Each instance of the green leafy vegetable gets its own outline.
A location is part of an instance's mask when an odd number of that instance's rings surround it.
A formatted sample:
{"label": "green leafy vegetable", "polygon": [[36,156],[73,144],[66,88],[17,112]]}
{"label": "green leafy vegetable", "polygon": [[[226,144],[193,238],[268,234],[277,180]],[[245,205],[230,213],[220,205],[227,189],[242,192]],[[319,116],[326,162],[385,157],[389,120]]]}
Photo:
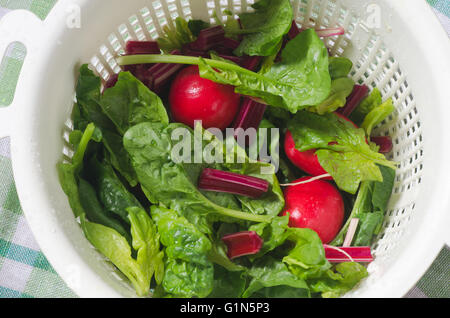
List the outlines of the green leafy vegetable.
{"label": "green leafy vegetable", "polygon": [[363,123],[361,124],[361,128],[365,129],[366,131],[367,136],[371,136],[372,130],[375,127],[379,124],[392,113],[395,109],[395,108],[393,104],[392,99],[388,99],[386,102],[375,108],[368,113],[364,119]]}
{"label": "green leafy vegetable", "polygon": [[107,161],[104,160],[100,163],[95,157],[90,160],[88,165],[85,168],[87,175],[93,184],[99,199],[102,204],[108,212],[113,213],[121,217],[122,220],[129,223],[127,208],[132,207],[142,207],[139,201],[130,193],[117,176],[112,167]]}
{"label": "green leafy vegetable", "polygon": [[201,30],[208,28],[211,26],[210,23],[204,22],[206,21],[195,19],[197,20],[189,20],[188,23],[188,27],[193,35],[196,37],[198,36]]}
{"label": "green leafy vegetable", "polygon": [[83,164],[84,156],[95,129],[95,127],[91,122],[86,128],[79,139],[78,145],[73,157],[72,163],[59,163],[57,166],[60,184],[63,190],[67,196],[71,207],[75,217],[78,217],[85,213],[80,197],[78,186],[78,178]]}
{"label": "green leafy vegetable", "polygon": [[167,257],[165,275],[163,281],[163,286],[165,291],[170,294],[183,297],[207,297],[212,290],[214,281],[214,272],[213,265],[208,258],[208,254],[212,246],[208,238],[183,217],[178,216],[176,212],[162,207],[152,206],[151,210],[151,214],[157,225],[158,231],[161,235],[161,242],[165,247],[165,253]]}
{"label": "green leafy vegetable", "polygon": [[371,111],[377,107],[382,104],[382,97],[380,92],[378,88],[374,88],[369,96],[364,99],[352,113],[350,116],[350,118],[356,125],[361,126],[365,118]]}
{"label": "green leafy vegetable", "polygon": [[173,129],[180,127],[180,124],[143,123],[130,128],[124,136],[124,143],[125,147],[132,157],[134,167],[141,184],[152,197],[170,208],[183,214],[191,223],[196,224],[205,234],[210,232],[208,217],[221,216],[258,222],[264,222],[270,220],[269,216],[256,215],[219,206],[206,198],[191,181],[183,164],[174,162],[172,158],[172,148],[171,133]]}
{"label": "green leafy vegetable", "polygon": [[94,188],[90,183],[80,177],[78,183],[79,198],[88,219],[93,222],[106,226],[115,230],[121,235],[131,242],[131,238],[129,234],[127,229],[116,219],[111,216],[103,207],[98,200],[96,192]]}
{"label": "green leafy vegetable", "polygon": [[235,86],[238,93],[259,98],[270,105],[284,108],[294,113],[300,109],[319,104],[325,100],[329,95],[331,87],[331,80],[328,69],[328,53],[325,46],[312,28],[301,33],[287,44],[282,53],[282,61],[273,65],[265,74],[259,74],[245,69],[231,62],[220,59],[206,59],[199,57],[172,55],[144,55],[122,56],[117,59],[120,65],[125,65],[147,63],[172,63],[198,65],[200,70],[200,76],[219,83]]}
{"label": "green leafy vegetable", "polygon": [[132,186],[136,186],[137,182],[135,172],[131,166],[131,162],[128,154],[123,147],[122,138],[117,131],[116,126],[104,112],[100,105],[101,101],[101,80],[89,69],[87,63],[81,66],[76,89],[76,95],[77,101],[72,116],[75,129],[82,129],[88,123],[92,122],[101,132],[102,137],[101,141],[108,153],[108,157],[113,165],[130,184]]}
{"label": "green leafy vegetable", "polygon": [[106,257],[129,279],[135,288],[138,295],[143,296],[148,295],[150,286],[151,278],[155,275],[155,280],[160,282],[162,278],[163,264],[163,254],[159,249],[159,237],[157,233],[153,222],[149,217],[146,212],[138,208],[131,208],[127,211],[130,213],[131,231],[133,239],[133,247],[137,252],[137,259],[132,258],[132,253],[131,248],[126,239],[115,230],[105,226],[87,221],[84,215],[81,216],[81,226],[88,240]]}
{"label": "green leafy vegetable", "polygon": [[378,182],[366,181],[362,183],[350,214],[347,221],[342,228],[336,237],[331,243],[333,245],[341,245],[347,232],[350,221],[353,218],[358,218],[359,220],[358,228],[353,241],[353,245],[360,246],[369,246],[372,242],[374,233],[376,234],[382,223],[393,188],[395,179],[395,170],[381,165],[379,168],[382,174],[383,182]]}
{"label": "green leafy vegetable", "polygon": [[354,85],[354,81],[346,77],[342,77],[332,81],[331,86],[331,90],[330,94],[326,100],[319,104],[308,109],[321,115],[327,113],[334,112],[339,108],[345,106],[347,101],[347,97],[352,93]]}
{"label": "green leafy vegetable", "polygon": [[351,70],[353,66],[353,62],[350,60],[344,57],[330,57],[329,60],[329,69],[330,75],[332,79],[333,80],[344,77],[347,77]]}
{"label": "green leafy vegetable", "polygon": [[113,87],[106,89],[100,100],[101,106],[104,112],[116,126],[119,133],[123,135],[130,127],[142,122],[157,122],[168,123],[169,121],[166,110],[160,98],[129,72],[120,72],[117,83]]}
{"label": "green leafy vegetable", "polygon": [[[195,39],[194,35],[192,34],[191,29],[187,21],[181,17],[177,17],[173,22],[168,24],[163,27],[163,35],[157,39],[158,44],[161,50],[165,52],[170,52],[176,49],[181,49],[184,45],[194,41]],[[194,24],[198,27],[198,23]],[[192,28],[192,22],[191,25]]]}
{"label": "green leafy vegetable", "polygon": [[312,149],[317,149],[316,153],[320,164],[333,178],[340,189],[353,194],[356,192],[361,181],[383,181],[381,172],[377,165],[383,165],[395,169],[396,165],[392,162],[387,160],[384,156],[372,150],[365,140],[365,132],[361,129],[355,128],[352,124],[333,113],[320,115],[304,111],[300,111],[288,124],[288,128],[292,133],[296,146],[299,151],[304,151]]}
{"label": "green leafy vegetable", "polygon": [[240,272],[231,272],[224,268],[220,266],[214,266],[214,286],[212,291],[208,297],[211,298],[239,298],[242,294],[246,286],[246,281],[244,273]]}
{"label": "green leafy vegetable", "polygon": [[268,296],[273,297],[290,298],[309,297],[309,288],[305,281],[291,273],[285,264],[269,256],[265,257],[255,262],[255,263],[248,273],[251,279],[248,286],[242,295],[243,298],[263,296],[266,297]]}
{"label": "green leafy vegetable", "polygon": [[245,35],[241,45],[235,50],[235,54],[239,56],[246,54],[252,56],[269,56],[273,54],[277,51],[276,47],[281,41],[283,37],[290,29],[293,18],[293,11],[289,0],[261,0],[251,6],[256,10],[253,12],[240,14],[240,20],[243,29],[238,32]]}
{"label": "green leafy vegetable", "polygon": [[341,296],[352,289],[363,279],[368,276],[366,268],[360,264],[355,262],[344,262],[336,265],[335,269],[327,271],[321,278],[311,280],[310,283],[311,290],[315,293],[320,292],[323,298],[336,298]]}

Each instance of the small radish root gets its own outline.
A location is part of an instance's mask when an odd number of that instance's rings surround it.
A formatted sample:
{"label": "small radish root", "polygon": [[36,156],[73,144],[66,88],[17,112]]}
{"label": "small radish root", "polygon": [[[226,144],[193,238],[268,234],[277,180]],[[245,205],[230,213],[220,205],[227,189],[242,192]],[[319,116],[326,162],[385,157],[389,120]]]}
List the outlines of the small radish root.
{"label": "small radish root", "polygon": [[294,183],[280,184],[280,186],[284,186],[285,187],[290,186],[294,186],[298,185],[305,184],[318,180],[329,177],[331,177],[331,175],[327,173],[327,174],[320,175],[315,177],[313,177],[307,180]]}

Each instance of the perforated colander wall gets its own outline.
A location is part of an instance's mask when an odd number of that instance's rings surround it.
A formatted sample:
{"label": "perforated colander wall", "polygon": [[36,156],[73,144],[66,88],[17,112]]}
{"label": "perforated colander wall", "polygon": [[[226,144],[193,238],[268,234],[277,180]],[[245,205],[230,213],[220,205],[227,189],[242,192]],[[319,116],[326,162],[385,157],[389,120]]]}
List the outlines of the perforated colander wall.
{"label": "perforated colander wall", "polygon": [[[332,55],[350,57],[355,64],[350,74],[356,82],[367,85],[372,89],[376,87],[380,90],[384,99],[391,97],[397,110],[374,130],[375,134],[392,136],[394,143],[394,148],[389,158],[399,163],[395,181],[394,190],[382,228],[372,248],[377,259],[369,265],[369,272],[375,273],[381,264],[385,265],[396,256],[396,247],[415,212],[415,202],[420,185],[423,166],[423,148],[422,131],[414,97],[407,80],[406,74],[384,43],[381,37],[366,27],[358,16],[335,0],[292,0],[297,23],[303,28],[327,28],[341,26],[346,30],[345,35],[331,37],[324,40]],[[188,19],[195,16],[192,3],[199,0],[159,0],[149,1],[150,5],[141,9],[122,23],[113,31],[90,61],[93,69],[106,81],[111,74],[120,72],[120,68],[114,58],[124,52],[125,42],[131,39],[144,40],[156,39],[162,31],[163,26],[169,23],[178,16]],[[212,14],[216,13],[219,18],[226,19],[226,15],[222,15],[223,10],[227,9],[235,13],[251,10],[251,5],[256,1],[250,0],[207,0],[206,6],[211,22],[215,22]],[[70,158],[72,152],[67,148],[64,153]]]}

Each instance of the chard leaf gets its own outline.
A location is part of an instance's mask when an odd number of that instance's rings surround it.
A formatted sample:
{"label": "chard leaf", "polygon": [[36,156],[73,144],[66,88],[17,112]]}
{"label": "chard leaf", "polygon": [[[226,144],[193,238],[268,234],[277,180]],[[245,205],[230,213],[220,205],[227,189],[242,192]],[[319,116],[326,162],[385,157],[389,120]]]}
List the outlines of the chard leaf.
{"label": "chard leaf", "polygon": [[347,97],[352,93],[354,85],[354,81],[347,77],[344,77],[333,80],[331,84],[331,90],[330,94],[326,100],[319,104],[310,108],[309,110],[316,112],[321,115],[327,113],[334,112],[339,108],[345,106],[347,101]]}
{"label": "chard leaf", "polygon": [[329,69],[330,75],[332,79],[333,80],[344,77],[347,77],[351,70],[353,66],[353,62],[350,60],[344,57],[330,57],[329,60]]}
{"label": "chard leaf", "polygon": [[336,298],[341,296],[352,289],[363,279],[368,276],[368,272],[364,266],[355,262],[344,262],[336,265],[335,269],[328,271],[320,278],[309,281],[312,292],[317,293],[321,293],[323,298]]}
{"label": "chard leaf", "polygon": [[396,165],[392,162],[387,160],[383,155],[373,151],[366,142],[364,130],[356,128],[349,122],[332,113],[320,115],[304,111],[300,111],[288,124],[288,129],[292,132],[296,147],[300,151],[304,151],[312,149],[317,149],[316,153],[320,164],[333,178],[341,190],[354,194],[357,190],[360,182],[369,180],[372,181],[383,181],[381,172],[377,165],[383,165],[395,169]]}
{"label": "chard leaf", "polygon": [[128,153],[123,149],[122,138],[117,131],[116,126],[104,112],[100,105],[101,101],[101,80],[89,69],[87,63],[81,66],[76,89],[76,95],[77,101],[72,116],[75,129],[81,129],[85,126],[86,122],[92,122],[101,133],[101,140],[108,153],[107,155],[113,165],[120,173],[129,182],[131,186],[136,186],[137,182],[136,178]]}
{"label": "chard leaf", "polygon": [[116,126],[122,136],[130,127],[142,122],[154,122],[169,123],[167,112],[160,98],[129,72],[120,72],[117,83],[113,87],[106,89],[100,101],[101,106],[104,112]]}
{"label": "chard leaf", "polygon": [[195,297],[202,298],[207,297],[211,292],[214,286],[214,268],[212,263],[205,265],[197,264],[199,263],[186,262],[182,260],[167,258],[165,264],[165,273],[163,281],[163,286],[165,291],[174,297],[191,298]]}
{"label": "chard leaf", "polygon": [[281,107],[295,113],[300,109],[319,104],[327,98],[330,92],[331,82],[328,67],[328,53],[324,44],[313,29],[307,29],[292,40],[288,42],[282,53],[282,61],[273,65],[265,74],[259,74],[241,67],[231,62],[218,59],[206,59],[199,57],[172,55],[144,55],[122,56],[117,59],[120,65],[147,63],[172,63],[198,65],[201,77],[223,84],[235,86],[235,91],[241,94],[259,98],[269,105]]}
{"label": "chard leaf", "polygon": [[[181,49],[184,45],[194,41],[195,39],[194,35],[192,34],[191,29],[187,21],[181,17],[177,17],[174,21],[174,23],[168,24],[163,27],[163,36],[158,37],[157,41],[160,48],[162,50],[165,52],[170,52],[176,49]],[[198,23],[194,24],[198,27]]]}
{"label": "chard leaf", "polygon": [[126,208],[135,207],[143,208],[140,203],[133,194],[131,194],[118,177],[110,164],[105,159],[100,163],[94,156],[86,166],[85,169],[86,173],[96,190],[99,200],[108,212],[113,213],[121,217],[122,220],[129,224],[129,213]]}
{"label": "chard leaf", "polygon": [[371,136],[372,130],[375,127],[379,124],[392,113],[395,109],[392,99],[388,99],[386,102],[377,107],[376,107],[368,113],[364,119],[363,123],[361,125],[362,128],[366,130],[366,132],[367,136]]}
{"label": "chard leaf", "polygon": [[214,266],[214,286],[211,294],[207,297],[212,298],[239,298],[244,291],[246,285],[246,281],[244,273],[235,271],[231,272],[224,268],[220,266]]}
{"label": "chard leaf", "polygon": [[207,256],[212,247],[212,245],[208,238],[186,219],[183,217],[178,216],[176,212],[165,208],[161,206],[152,206],[151,210],[151,214],[157,225],[161,238],[161,243],[167,248],[165,250],[167,257],[205,265],[209,263]]}
{"label": "chard leaf", "polygon": [[288,297],[292,298],[309,297],[309,288],[305,281],[291,273],[285,264],[276,260],[270,256],[267,256],[256,261],[248,273],[250,281],[248,286],[241,296],[244,298],[262,296],[281,297],[283,298]]}
{"label": "chard leaf", "polygon": [[203,233],[210,233],[210,222],[220,216],[257,222],[265,222],[270,221],[270,216],[253,214],[222,207],[207,199],[197,188],[196,184],[192,183],[184,165],[173,161],[171,135],[173,129],[180,127],[180,124],[142,123],[129,129],[124,137],[124,144],[131,157],[140,183],[151,196],[149,199],[157,200],[166,206],[182,214],[192,223],[199,227]]}
{"label": "chard leaf", "polygon": [[252,5],[254,12],[243,13],[239,15],[242,27],[241,33],[245,34],[240,46],[235,50],[235,54],[239,56],[243,55],[258,56],[269,56],[276,53],[276,48],[278,44],[282,40],[283,36],[289,32],[293,18],[293,11],[289,0],[261,0]]}
{"label": "chard leaf", "polygon": [[208,255],[212,245],[208,238],[185,218],[177,215],[175,211],[164,208],[165,207],[152,206],[151,210],[151,214],[155,221],[161,236],[161,242],[165,247],[165,254],[167,257],[165,274],[162,284],[166,292],[175,296],[190,297],[204,297],[208,296],[213,287],[214,280],[213,265],[208,259]]}
{"label": "chard leaf", "polygon": [[106,257],[130,280],[134,287],[138,296],[148,296],[151,279],[155,274],[155,280],[160,282],[162,278],[163,262],[163,255],[159,248],[159,238],[155,230],[154,224],[145,211],[138,208],[129,208],[133,247],[137,252],[137,259],[132,258],[132,251],[130,246],[126,239],[115,230],[106,226],[99,224],[90,222],[86,219],[84,213],[80,218],[83,231],[86,237],[93,245],[101,253]]}
{"label": "chard leaf", "polygon": [[352,113],[350,116],[350,118],[355,124],[359,126],[363,123],[364,119],[371,111],[377,107],[382,104],[382,97],[380,92],[378,88],[374,88],[369,96],[364,99]]}
{"label": "chard leaf", "polygon": [[188,27],[191,32],[193,36],[197,37],[199,34],[201,30],[208,28],[211,26],[210,23],[208,23],[202,20],[195,19],[193,20],[189,20],[188,23]]}
{"label": "chard leaf", "polygon": [[377,233],[383,221],[387,206],[393,190],[395,178],[395,170],[384,166],[379,166],[383,181],[381,182],[366,181],[362,182],[351,212],[346,222],[336,237],[330,244],[333,245],[341,245],[347,232],[350,222],[352,218],[359,218],[358,226],[354,241],[354,245],[361,246],[367,246],[371,244],[373,239],[373,235]]}

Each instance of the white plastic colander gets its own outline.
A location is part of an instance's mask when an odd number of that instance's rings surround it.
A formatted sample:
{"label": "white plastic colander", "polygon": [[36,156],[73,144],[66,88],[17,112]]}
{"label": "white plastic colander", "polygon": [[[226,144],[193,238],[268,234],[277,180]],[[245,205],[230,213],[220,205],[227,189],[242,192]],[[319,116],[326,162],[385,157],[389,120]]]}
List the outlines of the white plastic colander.
{"label": "white plastic colander", "polygon": [[[449,242],[450,208],[450,175],[448,166],[450,159],[450,46],[448,37],[424,0],[294,0],[293,5],[297,22],[300,26],[319,28],[343,26],[347,34],[326,39],[326,43],[333,55],[348,57],[355,62],[351,75],[357,82],[380,88],[384,98],[393,97],[397,111],[376,129],[379,135],[391,135],[394,141],[394,149],[390,158],[400,163],[392,196],[382,230],[373,247],[375,261],[368,266],[370,276],[347,297],[402,297],[424,273],[445,243]],[[11,136],[11,152],[17,191],[27,220],[40,246],[53,267],[71,288],[81,297],[112,297],[135,296],[133,289],[87,241],[74,217],[59,183],[56,168],[62,154],[71,155],[65,141],[69,127],[78,67],[88,61],[103,79],[120,70],[114,58],[123,51],[125,42],[130,39],[156,39],[165,25],[178,16],[210,20],[214,11],[219,14],[226,8],[236,13],[249,10],[253,0],[96,0],[59,0],[44,22],[27,11],[16,10],[6,15],[0,20],[0,57],[11,42],[19,41],[27,47],[27,53],[12,105],[0,109],[0,137]]]}

